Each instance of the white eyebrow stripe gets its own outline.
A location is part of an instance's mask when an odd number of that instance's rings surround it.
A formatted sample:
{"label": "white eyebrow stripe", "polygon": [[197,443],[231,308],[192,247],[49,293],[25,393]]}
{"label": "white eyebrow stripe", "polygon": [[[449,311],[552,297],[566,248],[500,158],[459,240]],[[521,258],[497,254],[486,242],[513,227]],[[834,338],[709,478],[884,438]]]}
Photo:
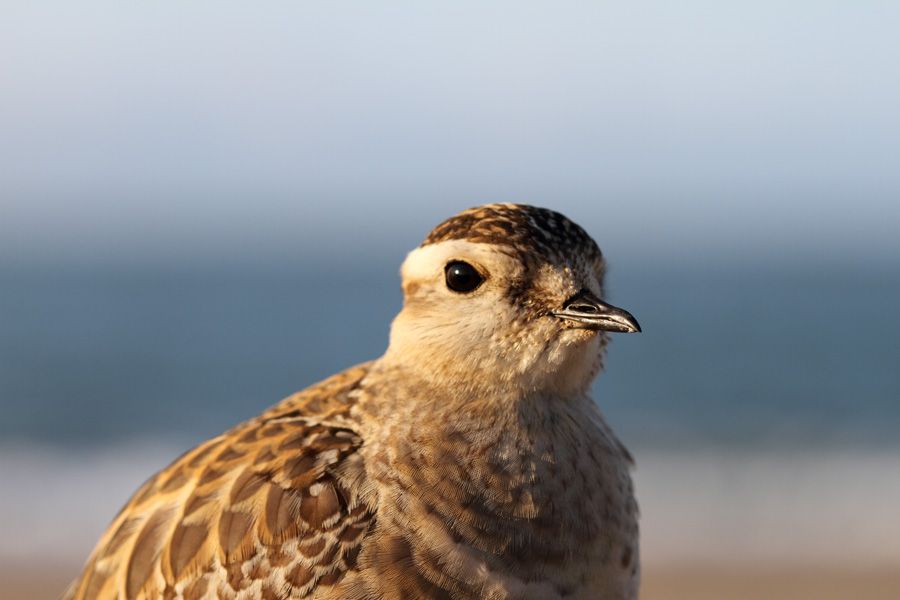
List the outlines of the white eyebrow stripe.
{"label": "white eyebrow stripe", "polygon": [[442,276],[444,265],[452,259],[466,260],[482,264],[495,264],[499,261],[508,262],[516,261],[494,244],[472,242],[464,240],[449,240],[416,248],[408,254],[401,268],[401,274],[404,281],[434,279]]}

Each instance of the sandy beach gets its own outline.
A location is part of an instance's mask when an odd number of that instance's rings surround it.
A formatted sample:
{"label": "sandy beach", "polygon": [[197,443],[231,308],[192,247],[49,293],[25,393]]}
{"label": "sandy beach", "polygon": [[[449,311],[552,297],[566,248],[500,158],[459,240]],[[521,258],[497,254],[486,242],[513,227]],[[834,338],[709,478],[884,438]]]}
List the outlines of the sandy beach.
{"label": "sandy beach", "polygon": [[681,568],[670,567],[646,572],[640,597],[644,600],[796,600],[800,599],[829,600],[860,598],[875,600],[900,598],[900,571],[883,568],[843,570],[804,567],[791,569],[774,567],[768,568],[755,567],[742,570],[733,568],[725,570],[714,566],[691,565]]}
{"label": "sandy beach", "polygon": [[[641,600],[796,600],[800,599],[831,600],[858,598],[869,600],[894,600],[900,596],[900,571],[884,568],[842,570],[808,567],[799,568],[753,567],[744,570],[695,564],[682,567],[668,567],[650,570],[645,573],[641,596]],[[58,597],[78,568],[59,566],[48,570],[39,570],[33,567],[0,570],[4,599],[50,600]]]}

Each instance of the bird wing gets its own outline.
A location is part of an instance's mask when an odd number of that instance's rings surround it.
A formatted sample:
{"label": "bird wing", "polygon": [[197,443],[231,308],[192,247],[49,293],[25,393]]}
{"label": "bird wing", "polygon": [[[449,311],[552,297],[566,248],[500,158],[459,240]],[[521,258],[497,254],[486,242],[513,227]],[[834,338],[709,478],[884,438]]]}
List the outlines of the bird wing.
{"label": "bird wing", "polygon": [[362,458],[357,452],[363,441],[348,417],[353,391],[366,373],[368,365],[361,365],[286,399],[262,415],[192,449],[145,483],[116,517],[90,557],[82,575],[67,592],[70,599],[119,598],[124,599],[159,598],[304,598],[335,584],[354,569],[362,541],[374,522],[374,501],[368,495]]}

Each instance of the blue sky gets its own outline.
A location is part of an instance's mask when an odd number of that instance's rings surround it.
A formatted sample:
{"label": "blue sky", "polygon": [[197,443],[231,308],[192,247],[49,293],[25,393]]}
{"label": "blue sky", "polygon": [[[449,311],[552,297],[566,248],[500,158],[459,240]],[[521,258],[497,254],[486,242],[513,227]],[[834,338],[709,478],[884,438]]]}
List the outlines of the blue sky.
{"label": "blue sky", "polygon": [[649,258],[702,256],[899,261],[900,251],[900,4],[894,2],[681,2],[377,2],[193,2],[31,2],[6,2],[0,14],[0,255],[25,260],[132,261],[307,256],[323,248],[333,257],[410,247],[437,221],[467,206],[493,200],[536,203],[562,210],[590,230],[609,254]]}

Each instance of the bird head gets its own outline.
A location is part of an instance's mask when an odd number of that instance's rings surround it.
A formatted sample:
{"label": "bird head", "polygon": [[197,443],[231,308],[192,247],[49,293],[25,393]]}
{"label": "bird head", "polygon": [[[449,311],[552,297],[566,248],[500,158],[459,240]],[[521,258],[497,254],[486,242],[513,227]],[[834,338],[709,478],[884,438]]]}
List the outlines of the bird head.
{"label": "bird head", "polygon": [[555,211],[523,205],[494,204],[469,209],[436,226],[422,244],[408,255],[401,268],[405,306],[392,324],[390,345],[386,357],[412,368],[428,380],[445,382],[483,392],[487,389],[516,393],[534,393],[566,396],[584,392],[600,369],[608,332],[640,332],[638,322],[627,312],[603,301],[604,260],[596,243],[582,228]]}

